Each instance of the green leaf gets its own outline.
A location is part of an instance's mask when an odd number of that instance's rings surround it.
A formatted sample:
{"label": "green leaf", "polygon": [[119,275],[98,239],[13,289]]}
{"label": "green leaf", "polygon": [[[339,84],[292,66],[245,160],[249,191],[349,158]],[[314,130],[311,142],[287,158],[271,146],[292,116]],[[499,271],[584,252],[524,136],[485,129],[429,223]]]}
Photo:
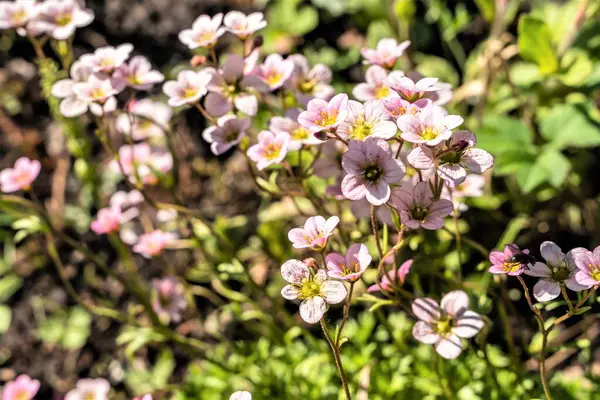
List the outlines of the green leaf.
{"label": "green leaf", "polygon": [[10,307],[5,305],[0,305],[0,334],[4,334],[9,328],[11,323],[12,316],[12,312]]}
{"label": "green leaf", "polygon": [[518,28],[518,45],[520,53],[523,59],[536,63],[540,69],[540,72],[545,75],[552,74],[558,70],[558,60],[554,48],[552,47],[551,36],[549,29],[543,21],[525,14],[519,21]]}
{"label": "green leaf", "polygon": [[579,315],[584,313],[591,309],[591,306],[584,306],[586,307],[582,307],[574,311],[573,315]]}
{"label": "green leaf", "polygon": [[164,349],[160,354],[156,363],[152,371],[152,376],[153,386],[158,389],[163,388],[167,385],[169,379],[175,367],[175,363],[174,358],[172,352],[168,349]]}
{"label": "green leaf", "polygon": [[533,136],[532,132],[527,125],[517,119],[504,116],[490,116],[484,119],[482,126],[477,132],[478,145],[477,147],[485,149],[495,156],[507,152],[515,152],[519,154],[528,151],[536,151],[532,141]]}
{"label": "green leaf", "polygon": [[[568,105],[559,105],[551,109],[546,116],[539,120],[541,135],[546,139],[552,142],[551,147],[558,149],[562,149],[568,147],[594,147],[600,145],[600,124],[589,117],[585,106],[581,105]],[[587,108],[593,107],[590,103]]]}
{"label": "green leaf", "polygon": [[490,23],[492,22],[494,17],[495,11],[495,2],[492,0],[475,0],[475,2],[481,13],[487,22]]}
{"label": "green leaf", "polygon": [[548,182],[553,186],[558,188],[564,183],[571,168],[571,163],[564,155],[555,149],[551,148],[547,148],[540,155],[531,169],[526,179],[521,185],[524,192],[529,193],[544,182]]}
{"label": "green leaf", "polygon": [[583,85],[592,73],[594,68],[594,66],[589,56],[585,51],[578,49],[571,49],[565,53],[561,60],[561,72],[557,79],[561,80],[566,85],[575,87]]}

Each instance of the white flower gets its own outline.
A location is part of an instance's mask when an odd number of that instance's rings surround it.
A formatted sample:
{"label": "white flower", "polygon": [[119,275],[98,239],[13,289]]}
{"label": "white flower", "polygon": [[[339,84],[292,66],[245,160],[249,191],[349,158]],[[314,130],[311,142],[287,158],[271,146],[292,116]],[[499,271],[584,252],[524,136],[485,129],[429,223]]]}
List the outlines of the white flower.
{"label": "white flower", "polygon": [[147,98],[132,102],[129,106],[129,114],[121,114],[117,117],[116,124],[118,131],[124,134],[129,135],[135,140],[143,140],[147,138],[158,137],[164,136],[164,130],[168,128],[169,122],[172,116],[172,111],[170,107],[162,103]]}
{"label": "white flower", "polygon": [[225,15],[224,22],[226,29],[236,35],[241,39],[245,39],[257,31],[266,27],[267,23],[264,19],[264,15],[260,12],[256,12],[246,15],[238,11],[231,11]]}
{"label": "white flower", "polygon": [[91,10],[82,8],[77,0],[48,0],[41,4],[40,15],[29,23],[27,27],[28,33],[30,30],[34,33],[46,33],[57,40],[65,40],[72,36],[76,28],[89,25],[94,20],[94,15]]}
{"label": "white flower", "polygon": [[[113,81],[108,78],[104,78],[99,75],[91,75],[86,82],[73,83],[72,90],[78,100],[88,105],[84,108],[82,107],[78,109],[82,113],[86,111],[88,107],[93,114],[99,116],[115,111],[117,104],[115,96],[120,91],[113,86]],[[68,114],[74,114],[73,110]]]}
{"label": "white flower", "polygon": [[124,63],[117,69],[113,75],[113,78],[121,81],[123,86],[128,86],[138,90],[150,90],[154,84],[164,81],[164,75],[158,71],[152,69],[151,63],[144,56],[135,56],[128,63]]}
{"label": "white flower", "polygon": [[388,116],[381,104],[378,100],[367,101],[364,105],[356,101],[349,100],[348,105],[348,115],[344,122],[337,127],[337,133],[343,138],[349,140],[351,139],[363,141],[369,137],[385,139],[391,139],[397,133],[397,128],[395,123],[388,120]]}
{"label": "white flower", "polygon": [[225,33],[225,28],[221,27],[224,14],[220,13],[212,17],[205,15],[199,16],[194,22],[191,29],[185,29],[179,33],[179,40],[191,49],[195,49],[201,47],[211,47],[215,45],[219,37]]}
{"label": "white flower", "polygon": [[252,396],[250,392],[244,391],[237,391],[230,396],[229,400],[252,400]]}
{"label": "white flower", "polygon": [[127,43],[116,47],[109,46],[98,48],[91,54],[85,54],[80,59],[83,63],[91,66],[93,72],[111,73],[125,63],[133,49],[133,45]]}
{"label": "white flower", "polygon": [[108,394],[110,391],[110,383],[104,379],[80,379],[76,384],[76,388],[67,393],[65,400],[87,400],[91,399],[96,400],[108,400]]}
{"label": "white flower", "polygon": [[210,72],[206,70],[202,70],[198,72],[187,70],[179,72],[176,81],[167,81],[163,86],[163,92],[169,96],[168,104],[173,107],[177,107],[186,104],[191,104],[195,103],[207,93],[207,86],[213,77]]}
{"label": "white flower", "polygon": [[40,4],[35,1],[37,0],[18,0],[14,2],[8,1],[0,1],[0,29],[16,29],[19,34],[23,36],[27,34],[25,27],[29,22],[36,18],[41,10]]}
{"label": "white flower", "polygon": [[67,117],[72,117],[80,115],[86,112],[88,108],[88,103],[82,100],[80,100],[73,90],[74,84],[79,83],[86,82],[92,73],[91,66],[83,64],[79,59],[72,64],[70,71],[70,79],[65,79],[57,81],[53,86],[51,92],[53,96],[64,99],[60,104],[60,112]]}

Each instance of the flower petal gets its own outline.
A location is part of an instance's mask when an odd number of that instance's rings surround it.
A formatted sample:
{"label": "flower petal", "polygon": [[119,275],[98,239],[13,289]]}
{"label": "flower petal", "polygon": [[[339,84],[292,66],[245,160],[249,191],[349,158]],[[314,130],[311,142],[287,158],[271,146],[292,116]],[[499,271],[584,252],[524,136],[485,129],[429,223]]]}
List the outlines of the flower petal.
{"label": "flower petal", "polygon": [[556,298],[560,295],[561,291],[559,283],[555,281],[547,279],[541,279],[533,286],[533,292],[534,296],[538,301],[542,302],[546,302],[552,300]]}
{"label": "flower petal", "polygon": [[300,305],[300,315],[302,319],[308,323],[313,324],[319,322],[324,315],[326,311],[326,304],[323,298],[316,296],[317,297],[309,298],[305,299]]}
{"label": "flower petal", "polygon": [[421,321],[417,321],[413,327],[412,332],[413,337],[418,341],[422,343],[429,344],[433,344],[437,342],[440,337],[437,333],[435,333],[431,327],[424,321],[420,320]]}
{"label": "flower petal", "polygon": [[310,271],[308,267],[300,260],[293,259],[287,261],[282,265],[281,270],[282,275],[285,280],[290,283],[301,283],[303,279],[307,279],[310,275]]}
{"label": "flower petal", "polygon": [[338,281],[330,280],[326,280],[321,286],[321,293],[325,301],[330,304],[337,304],[341,302],[346,298],[347,292],[346,288],[342,282]]}

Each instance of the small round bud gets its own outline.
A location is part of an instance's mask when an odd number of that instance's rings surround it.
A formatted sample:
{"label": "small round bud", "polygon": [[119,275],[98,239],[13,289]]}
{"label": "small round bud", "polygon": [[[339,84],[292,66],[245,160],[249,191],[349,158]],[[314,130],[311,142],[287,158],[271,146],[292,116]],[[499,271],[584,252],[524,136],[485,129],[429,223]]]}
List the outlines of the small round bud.
{"label": "small round bud", "polygon": [[320,140],[324,141],[328,140],[328,136],[326,132],[321,131],[319,132],[314,133],[314,137]]}
{"label": "small round bud", "polygon": [[263,46],[264,42],[264,37],[261,35],[257,35],[254,39],[252,44],[252,48],[253,50],[259,48]]}
{"label": "small round bud", "polygon": [[317,270],[319,269],[319,266],[316,260],[317,259],[311,258],[310,257],[305,259],[304,258],[303,262],[306,266],[316,271]]}
{"label": "small round bud", "polygon": [[207,59],[205,56],[201,55],[196,55],[191,59],[190,64],[194,67],[198,67],[206,63]]}

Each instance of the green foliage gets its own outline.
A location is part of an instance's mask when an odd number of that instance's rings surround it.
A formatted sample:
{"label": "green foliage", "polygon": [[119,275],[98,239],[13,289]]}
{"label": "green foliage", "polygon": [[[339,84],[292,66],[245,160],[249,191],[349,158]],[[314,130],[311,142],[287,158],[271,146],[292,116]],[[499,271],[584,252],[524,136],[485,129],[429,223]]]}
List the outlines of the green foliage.
{"label": "green foliage", "polygon": [[54,344],[59,345],[65,349],[74,350],[82,348],[86,343],[91,331],[91,316],[86,310],[79,306],[75,306],[65,311],[60,309],[43,321],[38,328],[38,334],[41,340],[49,344]]}
{"label": "green foliage", "polygon": [[519,20],[518,31],[519,47],[520,55],[525,59],[533,62],[537,64],[542,74],[547,75],[558,71],[558,59],[552,45],[550,31],[544,21],[525,15]]}

